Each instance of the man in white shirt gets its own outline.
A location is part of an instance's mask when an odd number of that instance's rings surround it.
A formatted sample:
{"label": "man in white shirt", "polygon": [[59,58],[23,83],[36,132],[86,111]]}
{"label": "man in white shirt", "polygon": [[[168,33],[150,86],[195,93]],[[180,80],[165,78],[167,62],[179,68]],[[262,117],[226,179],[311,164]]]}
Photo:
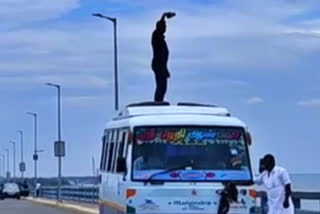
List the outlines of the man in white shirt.
{"label": "man in white shirt", "polygon": [[268,214],[294,214],[294,208],[293,203],[291,197],[291,181],[289,177],[288,172],[283,168],[276,165],[275,159],[273,155],[269,154],[263,158],[264,171],[255,179],[255,183],[259,185],[263,185],[266,189],[268,198],[268,205],[269,209]]}
{"label": "man in white shirt", "polygon": [[38,181],[36,184],[36,197],[39,197],[40,193],[40,189],[41,185]]}

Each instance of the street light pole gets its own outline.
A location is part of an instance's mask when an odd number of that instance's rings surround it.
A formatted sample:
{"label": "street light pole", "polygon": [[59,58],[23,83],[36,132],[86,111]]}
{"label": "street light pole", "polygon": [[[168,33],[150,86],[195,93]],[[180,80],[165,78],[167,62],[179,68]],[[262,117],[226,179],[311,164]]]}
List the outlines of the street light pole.
{"label": "street light pole", "polygon": [[20,134],[21,144],[21,161],[19,169],[20,167],[21,177],[22,179],[24,176],[25,166],[22,165],[24,165],[23,154],[24,156],[23,152],[24,154],[23,149],[23,132],[24,131],[20,130],[17,132]]}
{"label": "street light pole", "polygon": [[[37,143],[37,119],[38,117],[36,113],[30,112],[28,112],[26,113],[34,117],[34,153],[33,157],[34,163],[34,184],[35,188],[37,184],[37,166],[38,156],[37,152],[38,154]],[[36,191],[34,191],[34,195],[36,195]]]}
{"label": "street light pole", "polygon": [[[64,149],[64,142],[62,142],[61,137],[61,89],[60,85],[50,83],[46,83],[46,85],[51,86],[57,88],[58,106],[58,142],[55,143],[55,147],[58,146],[58,150],[56,155],[58,158],[58,202],[61,202],[61,195],[62,177],[61,173],[62,169],[62,157],[63,157],[65,152]],[[62,146],[63,148],[63,153],[62,150]]]}
{"label": "street light pole", "polygon": [[115,110],[117,111],[119,108],[119,99],[118,74],[118,62],[117,45],[117,19],[115,18],[108,17],[98,13],[94,13],[96,14],[91,14],[94,16],[100,18],[106,19],[112,22],[113,23],[114,35],[114,73],[115,97]]}
{"label": "street light pole", "polygon": [[[2,162],[3,161],[1,155],[0,157],[0,165]],[[1,172],[0,175],[1,178],[1,174],[4,172]],[[1,168],[2,170],[2,165]]]}
{"label": "street light pole", "polygon": [[13,178],[16,178],[16,143],[14,141],[10,141],[10,142],[13,146]]}
{"label": "street light pole", "polygon": [[7,153],[7,178],[10,178],[10,174],[9,161],[10,158],[9,149],[5,149],[5,150]]}
{"label": "street light pole", "polygon": [[116,104],[115,109],[118,110],[119,108],[119,102],[118,98],[119,94],[118,83],[118,71],[117,50],[117,22],[116,18],[113,19],[114,31],[114,62],[115,78],[115,102]]}
{"label": "street light pole", "polygon": [[3,175],[5,179],[5,155],[4,154],[0,154],[0,156],[2,157],[2,161]]}

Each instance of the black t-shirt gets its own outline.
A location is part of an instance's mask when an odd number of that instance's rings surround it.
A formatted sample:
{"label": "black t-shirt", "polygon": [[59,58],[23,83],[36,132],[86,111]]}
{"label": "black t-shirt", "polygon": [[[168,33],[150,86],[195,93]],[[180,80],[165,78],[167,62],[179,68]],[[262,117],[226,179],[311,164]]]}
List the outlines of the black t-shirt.
{"label": "black t-shirt", "polygon": [[169,50],[165,40],[165,36],[161,33],[159,31],[155,30],[152,35],[152,41],[153,53],[152,68],[157,71],[158,70],[167,70],[167,65],[169,54]]}

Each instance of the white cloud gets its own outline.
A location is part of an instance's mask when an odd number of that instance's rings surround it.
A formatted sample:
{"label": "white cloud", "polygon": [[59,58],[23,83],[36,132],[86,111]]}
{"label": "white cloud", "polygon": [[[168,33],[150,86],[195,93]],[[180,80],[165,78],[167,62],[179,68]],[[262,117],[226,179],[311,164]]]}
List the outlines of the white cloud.
{"label": "white cloud", "polygon": [[308,99],[306,100],[302,100],[297,103],[297,105],[307,107],[320,107],[320,99]]}
{"label": "white cloud", "polygon": [[106,88],[110,86],[110,82],[104,78],[101,78],[97,76],[92,75],[74,74],[72,75],[69,74],[65,75],[41,75],[19,76],[0,76],[0,88],[21,88],[25,89],[29,87],[38,87],[45,84],[45,83],[50,82],[62,85],[63,89],[64,88],[99,89]]}
{"label": "white cloud", "polygon": [[[90,90],[105,88],[113,79],[113,39],[111,23],[96,19],[90,16],[90,9],[112,12],[107,14],[118,16],[119,23],[119,60],[120,104],[153,99],[154,79],[150,68],[151,54],[150,37],[156,21],[162,12],[168,9],[177,12],[177,17],[168,22],[168,30],[166,38],[170,49],[170,68],[172,72],[167,98],[171,101],[190,101],[208,103],[214,102],[229,106],[237,105],[239,97],[250,98],[242,100],[245,103],[256,104],[265,102],[261,97],[250,97],[258,87],[270,94],[270,86],[260,85],[262,79],[273,80],[277,74],[255,74],[261,72],[293,71],[302,67],[303,73],[293,72],[294,77],[301,75],[312,78],[311,71],[320,66],[318,58],[320,49],[318,34],[320,27],[317,23],[294,23],[311,9],[315,10],[319,9],[319,0],[290,1],[250,0],[199,1],[189,0],[166,0],[157,1],[143,0],[112,0],[108,1],[88,0],[88,7],[71,16],[62,17],[78,7],[80,0],[0,0],[1,31],[0,36],[0,92],[4,97],[1,108],[4,104],[3,112],[9,112],[13,108],[22,113],[27,106],[35,104],[33,109],[41,108],[40,102],[45,106],[51,100],[43,97],[43,92],[37,89],[32,93],[17,93],[7,89],[15,88],[38,87],[47,81],[56,82],[72,90],[65,90],[63,94],[63,103],[69,116],[79,109],[96,116],[113,108],[113,87],[106,90]],[[51,96],[52,104],[56,104],[56,94],[50,91],[46,96]],[[293,89],[306,87],[305,81],[300,81]],[[310,99],[298,102],[304,106],[310,106]],[[118,13],[111,3],[116,4],[120,1],[122,5],[117,5]],[[44,117],[49,117],[47,110],[42,108]],[[99,124],[94,117],[89,116],[93,123]],[[133,7],[126,11],[128,1]],[[306,66],[312,66],[312,70],[306,69]],[[289,96],[295,94],[289,89]],[[8,130],[15,129],[16,123]],[[96,135],[88,130],[88,135]],[[33,99],[39,103],[29,102]],[[97,2],[101,7],[95,7]],[[88,12],[88,17],[82,15]],[[75,120],[70,120],[72,126]],[[215,2],[209,4],[202,2]],[[258,76],[260,81],[256,81]]]}
{"label": "white cloud", "polygon": [[49,0],[0,0],[0,15],[2,24],[8,23],[13,24],[13,23],[20,24],[30,21],[36,21],[45,20],[51,18],[55,18],[60,16],[80,6],[79,4],[80,0],[59,0],[55,1]]}
{"label": "white cloud", "polygon": [[106,100],[107,98],[103,96],[67,96],[63,97],[63,102],[67,104],[72,106],[73,107],[85,107],[94,106],[106,103]]}
{"label": "white cloud", "polygon": [[252,97],[248,99],[247,100],[247,104],[260,104],[265,102],[263,98],[259,97]]}
{"label": "white cloud", "polygon": [[[297,34],[292,32],[305,32],[306,25],[298,25],[282,21],[300,13],[306,12],[308,4],[269,3],[268,1],[260,1],[255,6],[259,9],[251,10],[252,2],[244,1],[246,4],[242,5],[235,3],[232,8],[218,7],[211,5],[206,8],[200,7],[196,7],[191,10],[177,10],[177,17],[168,21],[168,27],[167,38],[171,53],[170,63],[174,66],[183,69],[197,68],[202,70],[206,68],[228,68],[234,70],[241,70],[258,72],[269,71],[267,72],[280,71],[295,71],[299,65],[303,64],[309,54],[316,50],[320,50],[320,43],[319,39],[312,38],[314,34]],[[144,16],[132,17],[129,19],[122,19],[121,23],[125,26],[120,33],[124,39],[137,40],[139,42],[133,42],[130,44],[140,44],[144,43],[142,46],[151,53],[144,45],[149,43],[150,35],[155,22],[162,13],[158,10]],[[146,59],[145,63],[150,63]],[[224,12],[228,9],[228,13]]]}
{"label": "white cloud", "polygon": [[[305,60],[316,50],[320,50],[320,41],[303,34],[295,35],[291,32],[303,32],[306,27],[302,24],[298,25],[281,22],[288,17],[302,13],[308,9],[308,2],[304,7],[303,4],[273,3],[264,0],[254,4],[257,10],[252,10],[249,6],[253,1],[244,1],[240,4],[233,1],[227,1],[224,5],[216,6],[212,4],[205,6],[194,5],[189,7],[179,4],[174,4],[173,10],[177,12],[177,17],[168,21],[167,39],[170,50],[170,68],[177,73],[182,73],[186,76],[192,73],[206,72],[211,74],[220,70],[229,71],[261,72],[292,71],[305,64]],[[112,25],[102,20],[90,18],[80,21],[69,21],[61,20],[49,28],[32,25],[28,29],[20,28],[0,33],[0,73],[3,77],[1,82],[12,81],[17,82],[26,81],[25,75],[33,74],[27,82],[43,81],[47,77],[54,77],[62,81],[66,79],[67,83],[79,87],[86,87],[86,78],[91,78],[88,85],[95,85],[99,87],[113,80],[113,48]],[[152,55],[150,39],[155,22],[159,18],[164,7],[171,4],[167,0],[168,4],[159,9],[157,3],[152,9],[145,13],[137,15],[119,14],[119,72],[122,81],[130,75],[151,74],[150,64]],[[35,10],[37,4],[43,8],[46,4],[49,10],[55,9],[55,14],[61,14],[79,6],[79,2],[75,0],[44,1],[40,3],[36,0],[32,0]],[[92,76],[103,77],[105,82],[101,82]],[[15,76],[15,80],[8,80],[8,76]],[[142,5],[130,0],[130,4]],[[5,0],[8,9],[10,0]],[[144,2],[147,6],[152,3]],[[15,9],[14,3],[10,5]]]}

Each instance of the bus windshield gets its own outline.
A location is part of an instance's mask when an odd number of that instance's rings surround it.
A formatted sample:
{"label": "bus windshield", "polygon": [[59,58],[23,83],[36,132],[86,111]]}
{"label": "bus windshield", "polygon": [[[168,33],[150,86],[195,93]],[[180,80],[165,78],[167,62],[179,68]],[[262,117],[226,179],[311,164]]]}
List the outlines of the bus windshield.
{"label": "bus windshield", "polygon": [[245,141],[244,129],[237,127],[209,127],[187,126],[160,126],[156,127],[136,127],[134,133],[134,142],[132,160],[132,180],[145,181],[152,176],[152,180],[169,181],[229,181],[248,182],[252,180],[251,168],[247,145]]}

